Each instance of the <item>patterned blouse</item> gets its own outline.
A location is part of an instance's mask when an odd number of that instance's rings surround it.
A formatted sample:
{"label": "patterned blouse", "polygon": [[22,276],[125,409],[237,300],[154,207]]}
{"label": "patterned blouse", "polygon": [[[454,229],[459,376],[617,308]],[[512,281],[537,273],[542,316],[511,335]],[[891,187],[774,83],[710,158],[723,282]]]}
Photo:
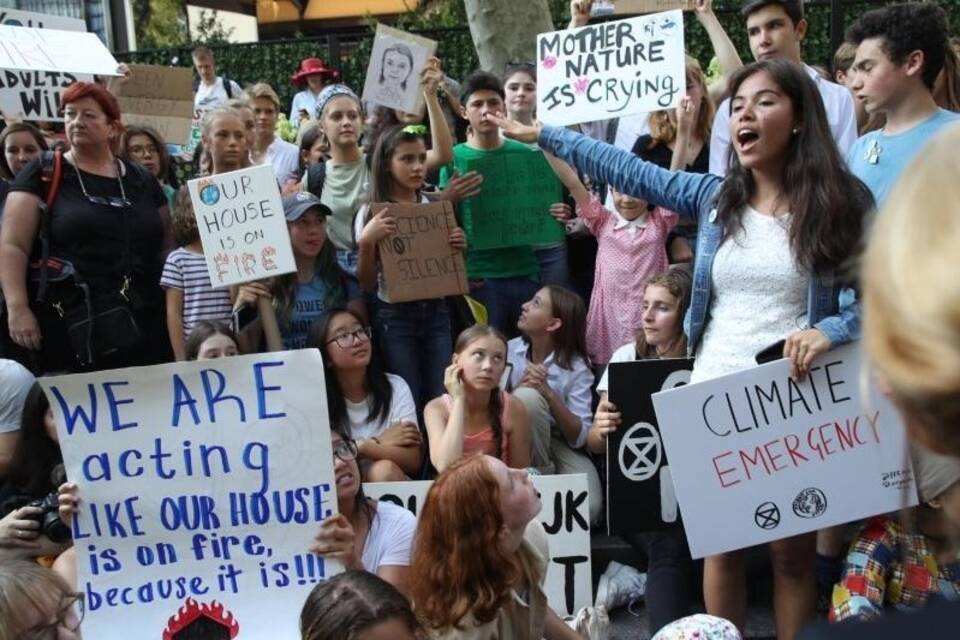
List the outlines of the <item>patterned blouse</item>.
{"label": "patterned blouse", "polygon": [[888,516],[878,516],[868,521],[853,542],[845,562],[844,575],[834,588],[829,616],[831,623],[849,619],[862,621],[880,618],[886,610],[908,611],[918,609],[936,599],[960,600],[960,561],[940,566],[922,534],[905,532],[896,520]]}

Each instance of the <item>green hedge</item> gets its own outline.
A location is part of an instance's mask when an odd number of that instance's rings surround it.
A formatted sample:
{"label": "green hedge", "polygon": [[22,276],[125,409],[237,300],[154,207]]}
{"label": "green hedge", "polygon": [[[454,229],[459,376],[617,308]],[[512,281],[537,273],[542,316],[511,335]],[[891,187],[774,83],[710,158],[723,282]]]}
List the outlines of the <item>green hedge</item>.
{"label": "green hedge", "polygon": [[[320,57],[339,67],[346,83],[358,90],[362,87],[372,40],[372,29],[364,31],[268,42],[209,46],[215,53],[219,71],[245,85],[261,80],[270,83],[278,92],[284,104],[288,105],[296,89],[290,81],[290,76],[298,67],[300,60],[307,57]],[[418,30],[424,35],[439,41],[438,53],[448,74],[455,78],[463,78],[477,67],[477,57],[468,29],[463,26],[449,29]],[[809,63],[829,66],[832,56],[830,36],[830,6],[828,1],[807,2],[806,16],[810,25],[804,47],[805,58]],[[739,10],[740,1],[716,1],[715,5],[719,16],[745,61],[752,60]],[[190,48],[148,50],[118,54],[118,58],[127,62],[167,65],[191,66]],[[692,17],[686,21],[687,50],[706,66],[713,54],[705,32]],[[866,10],[888,3],[876,0],[844,2],[846,27]],[[954,32],[960,31],[960,1],[941,4],[948,13]],[[568,17],[559,12],[566,2],[553,0],[552,4],[558,29],[567,23]]]}

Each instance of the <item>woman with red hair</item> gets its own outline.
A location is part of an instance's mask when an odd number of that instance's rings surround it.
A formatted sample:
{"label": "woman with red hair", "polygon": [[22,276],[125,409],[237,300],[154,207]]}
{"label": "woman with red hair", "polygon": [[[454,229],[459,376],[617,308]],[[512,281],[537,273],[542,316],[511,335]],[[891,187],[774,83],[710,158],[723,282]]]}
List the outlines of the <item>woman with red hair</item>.
{"label": "woman with red hair", "polygon": [[[152,364],[169,360],[170,349],[166,337],[162,291],[158,285],[166,252],[173,246],[166,198],[158,182],[149,172],[114,155],[123,129],[118,102],[105,88],[93,83],[77,82],[64,91],[62,100],[66,134],[70,147],[59,162],[48,152],[24,167],[10,187],[0,239],[0,273],[13,358],[38,371],[76,371]],[[45,302],[38,302],[36,289],[28,293],[28,263],[47,255]],[[48,211],[42,206],[52,187],[57,195]],[[36,245],[47,245],[43,252],[33,253]]]}
{"label": "woman with red hair", "polygon": [[437,477],[429,491],[420,517],[414,550],[409,593],[416,613],[432,638],[463,640],[489,640],[579,639],[579,635],[567,626],[549,607],[543,586],[549,559],[548,542],[542,525],[536,518],[542,507],[539,494],[525,469],[510,469],[498,458],[477,454],[456,461]]}

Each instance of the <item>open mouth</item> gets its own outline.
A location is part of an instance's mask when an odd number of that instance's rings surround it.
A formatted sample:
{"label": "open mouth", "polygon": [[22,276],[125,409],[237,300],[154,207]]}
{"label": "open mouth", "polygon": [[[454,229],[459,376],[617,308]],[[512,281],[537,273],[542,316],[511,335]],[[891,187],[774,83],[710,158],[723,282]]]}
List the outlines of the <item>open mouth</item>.
{"label": "open mouth", "polygon": [[736,141],[738,146],[741,151],[746,151],[753,147],[759,139],[759,133],[752,129],[742,128],[737,132]]}

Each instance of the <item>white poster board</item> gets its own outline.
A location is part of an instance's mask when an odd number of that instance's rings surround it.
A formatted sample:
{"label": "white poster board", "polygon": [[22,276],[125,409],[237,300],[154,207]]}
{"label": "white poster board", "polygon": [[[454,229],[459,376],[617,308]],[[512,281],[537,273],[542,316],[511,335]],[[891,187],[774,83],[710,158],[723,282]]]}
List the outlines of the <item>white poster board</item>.
{"label": "white poster board", "polygon": [[72,529],[77,555],[78,589],[85,599],[84,637],[108,640],[132,637],[161,638],[170,625],[184,625],[203,608],[216,610],[219,605],[244,638],[298,638],[298,614],[313,585],[340,571],[339,564],[308,552],[322,521],[337,511],[330,432],[323,389],[324,369],[317,350],[301,350],[44,378],[40,380],[54,413],[68,479],[78,485],[81,501]]}
{"label": "white poster board", "polygon": [[674,108],[685,94],[685,56],[682,11],[676,10],[623,20],[593,24],[574,29],[538,34],[537,39],[537,118],[546,124],[563,126]]}
{"label": "white poster board", "polygon": [[292,272],[296,269],[278,185],[272,166],[267,164],[188,181],[188,186],[203,247],[212,286],[216,288],[240,284]]}
{"label": "white poster board", "polygon": [[6,25],[0,25],[0,69],[35,71],[57,71],[62,73],[91,74],[106,76],[118,76],[118,63],[97,35],[92,33]]}
{"label": "white poster board", "polygon": [[[0,69],[0,110],[7,116],[26,121],[58,121],[62,118],[59,112],[61,94],[67,87],[77,81],[91,82],[93,78],[87,74],[78,74],[56,71],[20,70]],[[11,9],[0,10],[0,25],[15,27],[28,27],[44,29],[53,29],[77,32],[86,32],[86,26],[83,20]]]}
{"label": "white poster board", "polygon": [[861,361],[858,344],[850,344],[820,356],[803,383],[789,379],[790,362],[781,360],[716,379],[654,394],[653,400],[692,556],[697,558],[751,546],[915,505],[917,499],[904,429],[896,411],[872,384],[869,398],[861,397]]}
{"label": "white poster board", "polygon": [[408,113],[419,114],[423,108],[424,100],[420,77],[428,58],[434,55],[438,44],[434,41],[387,26],[383,24],[378,24],[370,56],[362,97],[364,102],[371,102]]}
{"label": "white poster board", "polygon": [[[540,493],[543,507],[538,516],[548,535],[550,559],[544,587],[551,608],[560,616],[573,615],[581,608],[593,604],[587,480],[585,474],[570,475],[531,476],[533,483]],[[364,483],[364,491],[369,497],[390,501],[409,510],[418,516],[430,486],[431,481],[407,481],[409,482]]]}

